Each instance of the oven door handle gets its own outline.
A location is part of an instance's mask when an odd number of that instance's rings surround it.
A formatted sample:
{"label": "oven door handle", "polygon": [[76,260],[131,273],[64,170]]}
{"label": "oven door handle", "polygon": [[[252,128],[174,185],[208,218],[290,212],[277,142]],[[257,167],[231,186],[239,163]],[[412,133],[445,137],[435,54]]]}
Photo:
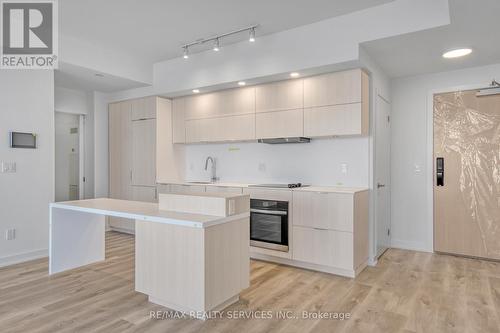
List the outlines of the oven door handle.
{"label": "oven door handle", "polygon": [[268,210],[254,209],[250,209],[250,212],[255,213],[259,213],[271,215],[279,215],[283,216],[288,214],[288,212],[286,211]]}

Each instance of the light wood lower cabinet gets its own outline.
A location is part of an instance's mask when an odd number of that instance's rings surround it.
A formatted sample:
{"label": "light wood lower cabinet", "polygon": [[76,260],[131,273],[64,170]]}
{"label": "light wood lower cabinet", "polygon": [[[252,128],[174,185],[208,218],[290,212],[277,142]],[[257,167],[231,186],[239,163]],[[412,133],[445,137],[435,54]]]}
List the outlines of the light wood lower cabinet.
{"label": "light wood lower cabinet", "polygon": [[295,110],[291,110],[267,112],[260,112],[256,114],[256,137],[259,139],[266,138],[289,137],[293,137],[304,136],[304,116],[303,109],[297,109]]}
{"label": "light wood lower cabinet", "polygon": [[169,193],[188,193],[205,192],[205,188],[207,188],[203,185],[192,185],[174,184],[170,184],[169,187]]}
{"label": "light wood lower cabinet", "polygon": [[213,193],[227,193],[242,194],[243,192],[243,188],[239,187],[218,186],[217,186],[206,186],[206,192]]}
{"label": "light wood lower cabinet", "polygon": [[[354,277],[367,266],[368,258],[368,191],[363,191],[352,193],[326,193],[303,190],[293,192],[293,251],[292,256],[293,260],[304,263],[306,267]],[[315,267],[310,267],[306,265],[318,265]]]}
{"label": "light wood lower cabinet", "polygon": [[293,259],[319,265],[335,267],[347,270],[353,270],[353,234],[348,232],[344,232],[332,230],[309,228],[293,226],[293,239],[294,243],[293,252]]}
{"label": "light wood lower cabinet", "polygon": [[156,187],[142,186],[132,186],[132,200],[136,201],[151,202],[157,202],[158,200],[158,196],[157,189]]}
{"label": "light wood lower cabinet", "polygon": [[353,232],[353,198],[352,194],[346,194],[338,193],[299,191],[293,191],[293,214],[294,218],[293,223],[296,226],[325,229],[329,229],[341,231]]}

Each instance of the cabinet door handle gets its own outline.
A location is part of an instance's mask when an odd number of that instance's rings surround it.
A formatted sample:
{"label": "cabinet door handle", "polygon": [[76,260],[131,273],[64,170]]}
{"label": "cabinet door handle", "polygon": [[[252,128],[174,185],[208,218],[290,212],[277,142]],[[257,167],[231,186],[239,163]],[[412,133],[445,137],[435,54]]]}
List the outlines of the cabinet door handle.
{"label": "cabinet door handle", "polygon": [[324,231],[329,230],[325,228],[320,228],[314,227],[313,229],[315,230]]}
{"label": "cabinet door handle", "polygon": [[132,174],[132,170],[130,170],[130,180],[132,183],[132,178],[133,178]]}
{"label": "cabinet door handle", "polygon": [[444,186],[444,158],[440,157],[439,156],[436,160],[436,186]]}

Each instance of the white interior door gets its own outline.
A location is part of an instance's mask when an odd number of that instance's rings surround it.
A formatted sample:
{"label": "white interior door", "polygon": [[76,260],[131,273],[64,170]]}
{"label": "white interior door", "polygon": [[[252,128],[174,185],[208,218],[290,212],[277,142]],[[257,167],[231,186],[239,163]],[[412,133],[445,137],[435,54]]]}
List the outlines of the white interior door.
{"label": "white interior door", "polygon": [[391,108],[389,103],[381,96],[377,94],[376,102],[375,123],[376,127],[375,132],[375,190],[375,209],[376,227],[377,257],[381,255],[384,251],[390,247],[390,154],[390,112]]}

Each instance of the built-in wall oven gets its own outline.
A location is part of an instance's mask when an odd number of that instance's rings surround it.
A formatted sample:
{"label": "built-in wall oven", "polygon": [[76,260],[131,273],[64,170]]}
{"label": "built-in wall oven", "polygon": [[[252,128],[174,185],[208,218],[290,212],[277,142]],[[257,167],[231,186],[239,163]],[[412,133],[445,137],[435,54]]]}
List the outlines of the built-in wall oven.
{"label": "built-in wall oven", "polygon": [[251,199],[250,220],[250,245],[270,249],[287,252],[289,248],[288,236],[289,208],[289,204],[287,201],[283,201],[256,199]]}

